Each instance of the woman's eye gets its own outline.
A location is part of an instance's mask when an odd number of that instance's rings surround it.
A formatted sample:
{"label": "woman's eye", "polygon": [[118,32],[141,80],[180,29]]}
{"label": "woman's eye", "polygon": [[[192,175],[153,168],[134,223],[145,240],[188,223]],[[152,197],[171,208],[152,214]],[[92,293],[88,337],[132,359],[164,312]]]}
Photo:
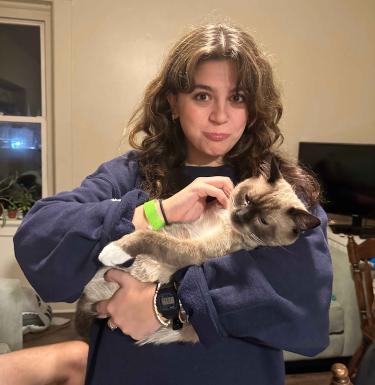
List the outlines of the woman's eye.
{"label": "woman's eye", "polygon": [[259,219],[262,224],[266,225],[270,224],[264,219],[266,218],[260,217]]}
{"label": "woman's eye", "polygon": [[244,95],[240,94],[236,94],[231,97],[231,98],[233,102],[238,103],[243,103],[245,102],[245,98]]}
{"label": "woman's eye", "polygon": [[194,99],[198,101],[208,101],[209,99],[209,95],[206,93],[199,93],[195,95],[194,94]]}
{"label": "woman's eye", "polygon": [[248,194],[246,194],[244,200],[245,207],[246,206],[248,206],[251,202],[251,200]]}

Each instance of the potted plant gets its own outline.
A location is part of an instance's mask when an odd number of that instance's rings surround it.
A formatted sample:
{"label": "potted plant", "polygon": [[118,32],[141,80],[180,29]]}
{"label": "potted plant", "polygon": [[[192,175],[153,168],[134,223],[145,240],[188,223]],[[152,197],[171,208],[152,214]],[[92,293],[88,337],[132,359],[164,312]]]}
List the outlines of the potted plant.
{"label": "potted plant", "polygon": [[26,215],[27,213],[31,208],[35,202],[35,198],[34,194],[35,186],[28,188],[21,184],[17,183],[14,184],[14,185],[12,198],[17,209],[22,212],[23,215]]}
{"label": "potted plant", "polygon": [[7,217],[10,219],[15,219],[17,218],[18,208],[16,203],[11,200],[9,200],[9,204],[7,210]]}

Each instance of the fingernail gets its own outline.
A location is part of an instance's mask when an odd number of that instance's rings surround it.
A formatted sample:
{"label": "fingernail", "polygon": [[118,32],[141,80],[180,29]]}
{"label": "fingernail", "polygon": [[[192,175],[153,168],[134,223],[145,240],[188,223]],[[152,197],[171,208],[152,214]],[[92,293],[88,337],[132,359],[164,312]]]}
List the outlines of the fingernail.
{"label": "fingernail", "polygon": [[103,276],[104,280],[108,281],[109,280],[108,275],[108,274],[111,269],[108,269],[104,274]]}

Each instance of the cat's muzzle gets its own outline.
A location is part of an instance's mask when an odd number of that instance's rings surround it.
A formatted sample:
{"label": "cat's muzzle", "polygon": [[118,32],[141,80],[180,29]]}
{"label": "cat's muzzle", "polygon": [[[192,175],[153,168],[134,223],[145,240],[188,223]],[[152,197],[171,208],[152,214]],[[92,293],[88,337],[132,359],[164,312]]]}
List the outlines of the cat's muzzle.
{"label": "cat's muzzle", "polygon": [[238,209],[231,214],[231,219],[234,224],[240,225],[247,224],[254,219],[258,211],[258,210],[255,209],[248,206]]}

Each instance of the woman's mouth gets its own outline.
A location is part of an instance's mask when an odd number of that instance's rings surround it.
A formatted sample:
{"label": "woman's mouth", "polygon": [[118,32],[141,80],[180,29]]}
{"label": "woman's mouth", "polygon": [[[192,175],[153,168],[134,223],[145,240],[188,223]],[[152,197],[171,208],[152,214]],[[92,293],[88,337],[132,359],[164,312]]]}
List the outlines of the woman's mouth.
{"label": "woman's mouth", "polygon": [[203,135],[208,139],[212,141],[223,141],[227,139],[230,135],[229,134],[221,133],[216,133],[204,132]]}

